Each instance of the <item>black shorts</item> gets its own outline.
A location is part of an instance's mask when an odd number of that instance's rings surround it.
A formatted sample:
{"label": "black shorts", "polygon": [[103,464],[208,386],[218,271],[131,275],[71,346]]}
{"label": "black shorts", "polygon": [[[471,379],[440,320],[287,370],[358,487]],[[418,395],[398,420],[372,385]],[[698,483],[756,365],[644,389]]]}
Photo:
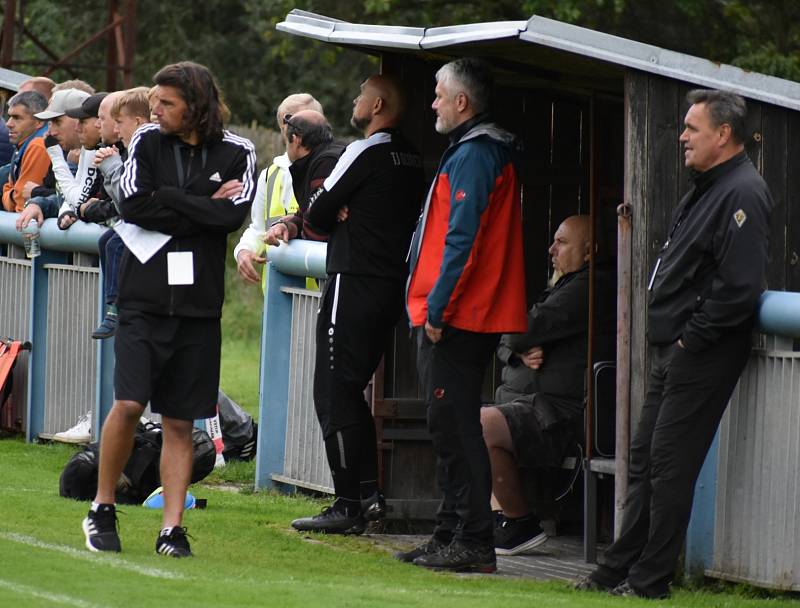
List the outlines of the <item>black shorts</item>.
{"label": "black shorts", "polygon": [[115,367],[114,382],[116,399],[135,401],[144,405],[150,402],[151,410],[166,417],[185,420],[211,417],[215,415],[219,383],[221,339],[219,319],[207,318],[171,317],[120,309],[119,323],[115,338]]}
{"label": "black shorts", "polygon": [[[511,402],[494,406],[503,414],[509,427],[516,459],[518,466],[535,468],[542,467],[559,467],[565,457],[578,439],[575,429],[582,420],[561,418],[553,413],[553,408],[541,403],[547,399],[542,394],[534,394]],[[537,406],[545,405],[537,412]]]}

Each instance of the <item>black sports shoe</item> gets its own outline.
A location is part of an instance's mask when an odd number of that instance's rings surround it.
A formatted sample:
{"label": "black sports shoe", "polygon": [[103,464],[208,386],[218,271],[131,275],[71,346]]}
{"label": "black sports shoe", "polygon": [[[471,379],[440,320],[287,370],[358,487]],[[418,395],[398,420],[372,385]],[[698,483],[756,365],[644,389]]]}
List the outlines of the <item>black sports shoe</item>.
{"label": "black sports shoe", "polygon": [[106,551],[121,552],[121,545],[117,529],[118,525],[115,506],[111,504],[100,504],[96,511],[90,511],[82,523],[82,528],[85,535],[85,545],[89,550],[95,552]]}
{"label": "black sports shoe", "polygon": [[632,597],[638,597],[652,599],[665,599],[669,597],[669,592],[665,592],[661,594],[653,595],[648,595],[635,589],[626,579],[609,591],[610,594],[615,596]]}
{"label": "black sports shoe", "polygon": [[458,540],[453,540],[449,545],[438,552],[432,554],[420,556],[413,560],[413,564],[436,570],[446,570],[458,572],[468,572],[491,573],[497,571],[494,547],[489,544],[483,545],[468,544]]}
{"label": "black sports shoe", "polygon": [[504,518],[500,525],[494,530],[494,543],[496,554],[510,556],[521,554],[541,545],[547,541],[548,537],[541,527],[538,519],[534,516],[530,516],[524,519],[518,519]]}
{"label": "black sports shoe", "polygon": [[168,534],[160,533],[155,544],[155,551],[159,554],[179,558],[193,556],[190,547],[185,527],[174,526]]}
{"label": "black sports shoe", "polygon": [[419,557],[433,554],[438,552],[447,547],[449,543],[445,543],[434,536],[428,540],[414,548],[405,552],[398,552],[394,553],[394,558],[402,562],[410,563]]}
{"label": "black sports shoe", "polygon": [[417,558],[422,556],[429,555],[436,553],[447,547],[449,543],[444,542],[433,535],[431,538],[419,545],[408,551],[402,552],[396,552],[393,554],[394,558],[402,562],[411,563]]}
{"label": "black sports shoe", "polygon": [[367,521],[377,521],[385,518],[387,509],[385,498],[383,494],[378,490],[368,497],[361,500],[362,517]]}
{"label": "black sports shoe", "polygon": [[613,588],[602,583],[594,579],[589,575],[587,575],[579,579],[574,585],[574,589],[581,591],[587,591],[610,592]]}
{"label": "black sports shoe", "polygon": [[335,534],[362,534],[365,529],[365,522],[360,512],[354,515],[338,504],[341,499],[337,499],[332,506],[323,509],[318,515],[296,519],[291,522],[292,527],[299,531],[305,531]]}

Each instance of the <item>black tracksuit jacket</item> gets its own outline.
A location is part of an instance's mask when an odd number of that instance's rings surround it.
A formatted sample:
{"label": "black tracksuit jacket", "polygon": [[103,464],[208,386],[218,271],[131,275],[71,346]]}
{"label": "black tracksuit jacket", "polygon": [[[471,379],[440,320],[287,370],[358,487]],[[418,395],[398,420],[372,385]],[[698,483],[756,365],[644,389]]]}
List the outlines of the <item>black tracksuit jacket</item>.
{"label": "black tracksuit jacket", "polygon": [[675,212],[673,225],[651,275],[649,284],[648,337],[650,343],[658,345],[672,344],[680,339],[687,350],[698,352],[707,349],[726,332],[748,332],[752,330],[757,303],[764,289],[769,246],[770,219],[773,203],[768,187],[744,152],[694,177],[694,187],[684,197]]}
{"label": "black tracksuit jacket", "polygon": [[[388,129],[375,132],[367,139],[355,141],[349,145],[320,189],[311,195],[307,219],[312,226],[330,233],[327,252],[326,269],[329,275],[341,273],[403,280],[407,273],[406,256],[416,221],[419,215],[425,188],[421,156],[397,130]],[[336,221],[339,208],[348,205],[349,213],[346,221],[340,223]]]}
{"label": "black tracksuit jacket", "polygon": [[[251,142],[224,130],[222,140],[195,146],[184,145],[177,136],[161,134],[157,125],[147,125],[140,128],[132,139],[121,185],[124,198],[120,205],[121,215],[126,222],[171,235],[172,239],[143,265],[126,247],[120,264],[118,307],[169,316],[220,318],[224,296],[224,280],[227,234],[239,228],[248,216],[255,190],[256,155]],[[194,282],[190,285],[168,285],[167,258],[169,252],[192,252]],[[210,198],[224,182],[237,179],[244,185],[242,193],[234,200]],[[177,149],[182,162],[182,169],[178,168],[175,153]],[[181,186],[180,174],[185,178]]]}

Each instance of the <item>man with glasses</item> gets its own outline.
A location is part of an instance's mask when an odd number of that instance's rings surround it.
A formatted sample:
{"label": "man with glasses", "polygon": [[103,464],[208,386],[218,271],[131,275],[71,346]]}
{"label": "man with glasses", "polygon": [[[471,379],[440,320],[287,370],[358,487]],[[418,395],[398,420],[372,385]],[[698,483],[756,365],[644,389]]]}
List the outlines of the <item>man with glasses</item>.
{"label": "man with glasses", "polygon": [[282,119],[286,129],[287,155],[291,162],[290,171],[294,195],[298,205],[297,211],[292,215],[283,217],[270,227],[263,240],[269,245],[277,245],[299,237],[314,240],[326,240],[327,235],[310,227],[304,217],[308,208],[309,196],[320,187],[325,179],[331,172],[345,147],[334,140],[331,126],[320,112],[313,110],[304,110],[294,114],[285,114]]}
{"label": "man with glasses", "polygon": [[[299,208],[293,193],[291,175],[289,169],[291,162],[286,152],[274,158],[271,165],[263,170],[259,176],[254,200],[251,211],[251,223],[242,235],[234,251],[239,276],[247,283],[257,284],[261,281],[256,265],[266,262],[264,255],[265,247],[263,240],[264,233],[271,225],[285,216],[293,214]],[[322,114],[322,106],[315,98],[307,93],[291,94],[283,100],[277,109],[276,118],[284,145],[287,146],[285,117],[306,110],[314,110]]]}

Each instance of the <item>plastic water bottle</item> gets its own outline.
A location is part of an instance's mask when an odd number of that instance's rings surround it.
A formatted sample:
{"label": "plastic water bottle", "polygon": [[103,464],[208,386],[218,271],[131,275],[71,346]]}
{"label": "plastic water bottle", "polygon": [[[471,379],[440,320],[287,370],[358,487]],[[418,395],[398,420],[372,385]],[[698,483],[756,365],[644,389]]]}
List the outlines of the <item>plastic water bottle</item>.
{"label": "plastic water bottle", "polygon": [[37,220],[31,219],[27,226],[22,229],[24,244],[27,258],[34,258],[39,256],[41,252],[39,239],[40,233],[39,226]]}

